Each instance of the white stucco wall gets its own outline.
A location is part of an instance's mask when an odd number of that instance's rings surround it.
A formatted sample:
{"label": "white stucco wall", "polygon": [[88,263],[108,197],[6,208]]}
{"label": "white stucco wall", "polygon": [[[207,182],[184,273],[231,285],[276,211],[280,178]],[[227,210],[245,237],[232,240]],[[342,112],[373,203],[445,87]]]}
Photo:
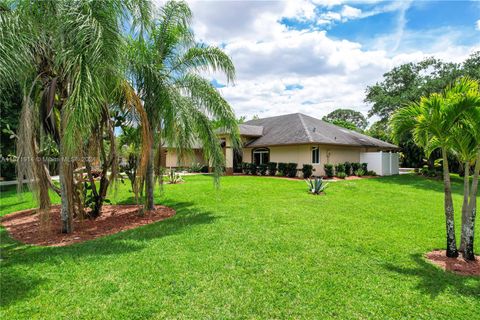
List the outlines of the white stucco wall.
{"label": "white stucco wall", "polygon": [[173,167],[190,167],[194,163],[199,163],[204,166],[206,163],[203,157],[203,152],[199,149],[194,150],[192,153],[187,154],[183,157],[179,159],[177,152],[174,148],[168,148],[166,155],[166,168]]}

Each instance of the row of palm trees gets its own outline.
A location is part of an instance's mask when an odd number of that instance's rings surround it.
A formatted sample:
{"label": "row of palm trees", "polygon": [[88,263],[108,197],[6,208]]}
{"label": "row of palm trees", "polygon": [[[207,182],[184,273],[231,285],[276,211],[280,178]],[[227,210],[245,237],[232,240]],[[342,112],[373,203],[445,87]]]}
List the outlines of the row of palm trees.
{"label": "row of palm trees", "polygon": [[[0,89],[20,84],[23,92],[22,109],[18,135],[18,178],[26,177],[38,199],[41,211],[50,207],[49,188],[61,195],[62,232],[71,233],[73,216],[83,209],[78,170],[84,168],[91,183],[94,204],[91,217],[99,215],[109,187],[115,180],[117,171],[117,149],[114,131],[116,127],[114,114],[122,113],[141,135],[140,159],[137,172],[140,177],[134,187],[135,195],[146,194],[145,208],[150,211],[154,206],[153,193],[162,144],[179,146],[179,152],[187,152],[196,140],[203,144],[206,157],[218,175],[225,162],[221,147],[211,120],[221,123],[232,135],[233,142],[238,141],[238,129],[233,110],[211,83],[202,76],[209,72],[221,72],[230,81],[234,81],[235,69],[229,57],[219,48],[198,44],[192,32],[191,22],[192,14],[187,4],[181,1],[169,1],[157,11],[150,0],[66,1],[47,0],[41,1],[14,0],[0,2]],[[60,189],[51,182],[48,170],[39,155],[39,146],[45,137],[54,140],[60,152]],[[94,182],[90,159],[98,156],[102,167],[101,179],[98,189]]]}
{"label": "row of palm trees", "polygon": [[[474,260],[474,232],[476,216],[476,202],[480,169],[480,99],[479,82],[466,78],[460,78],[443,92],[424,97],[419,101],[398,110],[394,115],[391,121],[393,136],[398,137],[408,131],[412,133],[415,143],[424,148],[428,157],[435,149],[440,149],[442,153],[444,190],[444,208],[445,212],[447,245],[446,256],[451,257],[457,257],[460,251],[466,260]],[[462,209],[461,242],[458,251],[455,232],[454,209],[448,160],[448,154],[455,155],[464,166],[464,195]],[[472,180],[470,183],[470,172],[473,167],[473,174]]]}

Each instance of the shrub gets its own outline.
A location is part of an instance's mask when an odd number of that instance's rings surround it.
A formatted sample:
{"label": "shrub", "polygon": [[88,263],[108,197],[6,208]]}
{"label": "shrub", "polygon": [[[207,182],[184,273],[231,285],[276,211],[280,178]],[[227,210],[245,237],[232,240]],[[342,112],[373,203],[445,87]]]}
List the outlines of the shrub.
{"label": "shrub", "polygon": [[368,163],[362,163],[361,165],[361,169],[365,171],[363,172],[367,172],[368,170],[367,166],[368,168]]}
{"label": "shrub", "polygon": [[252,175],[257,175],[258,168],[256,164],[255,163],[251,163],[250,165],[249,163],[249,173]]}
{"label": "shrub", "polygon": [[170,170],[167,176],[167,180],[169,184],[177,184],[183,182],[183,178],[173,169],[170,169]]}
{"label": "shrub", "polygon": [[310,178],[312,176],[313,172],[313,166],[309,164],[303,164],[302,171],[304,179],[305,178]]}
{"label": "shrub", "polygon": [[249,174],[250,167],[250,163],[242,162],[241,166],[242,168],[242,173],[245,174]]}
{"label": "shrub", "polygon": [[359,163],[351,163],[352,169],[352,171],[355,175],[355,171],[359,170],[360,168],[361,170],[361,164]]}
{"label": "shrub", "polygon": [[268,162],[267,165],[268,170],[268,174],[271,176],[275,176],[276,175],[277,167],[277,163],[275,162]]}
{"label": "shrub", "polygon": [[200,171],[200,172],[204,173],[208,173],[209,169],[210,168],[206,165],[202,167]]}
{"label": "shrub", "polygon": [[354,174],[359,177],[361,177],[365,175],[365,171],[363,169],[359,169],[355,171]]}
{"label": "shrub", "polygon": [[345,173],[345,165],[341,163],[340,163],[335,166],[335,170],[338,176],[338,173]]}
{"label": "shrub", "polygon": [[367,171],[366,174],[368,176],[376,176],[377,175],[375,171],[369,170],[371,171]]}
{"label": "shrub", "polygon": [[190,167],[190,170],[188,171],[196,173],[201,171],[202,167],[203,166],[199,163],[192,163]]}
{"label": "shrub", "polygon": [[336,175],[337,177],[341,179],[345,179],[347,175],[345,172],[338,172]]}
{"label": "shrub", "polygon": [[281,176],[286,176],[287,174],[287,164],[285,163],[278,163],[278,172],[279,172]]}
{"label": "shrub", "polygon": [[334,166],[331,164],[325,164],[324,166],[325,174],[327,177],[332,178],[334,175]]}
{"label": "shrub", "polygon": [[325,183],[322,178],[317,177],[313,179],[309,179],[311,178],[305,180],[308,186],[309,190],[309,192],[313,194],[318,195],[324,192],[328,185],[328,183]]}
{"label": "shrub", "polygon": [[352,174],[352,167],[350,162],[345,162],[344,167],[345,165],[345,172],[348,176]]}
{"label": "shrub", "polygon": [[260,175],[265,176],[267,172],[267,164],[261,164],[258,166],[258,170],[260,174]]}
{"label": "shrub", "polygon": [[288,163],[287,166],[287,176],[292,178],[297,176],[297,163]]}

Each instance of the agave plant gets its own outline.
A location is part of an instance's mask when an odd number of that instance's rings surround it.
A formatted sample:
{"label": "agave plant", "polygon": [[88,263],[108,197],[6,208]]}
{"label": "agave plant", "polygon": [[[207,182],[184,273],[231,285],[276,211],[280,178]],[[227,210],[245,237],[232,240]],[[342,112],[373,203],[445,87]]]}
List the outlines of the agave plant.
{"label": "agave plant", "polygon": [[309,188],[309,192],[313,194],[320,195],[318,194],[324,193],[326,188],[327,188],[328,184],[323,181],[323,178],[315,177],[314,179],[310,178],[305,180]]}
{"label": "agave plant", "polygon": [[183,179],[174,169],[170,169],[168,174],[167,179],[169,184],[177,184],[183,182]]}

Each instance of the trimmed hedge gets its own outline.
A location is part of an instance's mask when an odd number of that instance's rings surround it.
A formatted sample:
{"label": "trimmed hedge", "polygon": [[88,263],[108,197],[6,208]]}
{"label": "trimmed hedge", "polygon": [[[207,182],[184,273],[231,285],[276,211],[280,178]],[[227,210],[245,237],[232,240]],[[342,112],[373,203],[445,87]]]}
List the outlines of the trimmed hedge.
{"label": "trimmed hedge", "polygon": [[349,177],[352,173],[352,167],[351,163],[347,161],[347,162],[344,163],[345,168],[345,172]]}
{"label": "trimmed hedge", "polygon": [[251,175],[257,175],[258,168],[256,164],[252,163],[250,164],[249,165],[249,171]]}
{"label": "trimmed hedge", "polygon": [[340,163],[335,166],[335,171],[337,175],[340,173],[345,173],[345,165],[342,163]]}
{"label": "trimmed hedge", "polygon": [[271,176],[275,176],[277,171],[277,163],[275,162],[268,162],[267,165],[268,170],[268,174]]}
{"label": "trimmed hedge", "polygon": [[334,175],[334,166],[331,164],[325,164],[324,166],[325,174],[327,177],[332,178]]}
{"label": "trimmed hedge", "polygon": [[287,169],[287,176],[292,178],[297,176],[297,163],[288,163],[287,166],[286,171]]}
{"label": "trimmed hedge", "polygon": [[302,171],[303,175],[304,176],[302,177],[306,179],[311,177],[313,173],[313,166],[309,164],[303,164]]}
{"label": "trimmed hedge", "polygon": [[265,176],[267,173],[267,164],[261,164],[258,166],[258,170],[260,174],[260,175]]}
{"label": "trimmed hedge", "polygon": [[287,165],[288,167],[287,163],[280,163],[282,162],[278,163],[278,171],[280,175],[285,176],[287,175]]}

